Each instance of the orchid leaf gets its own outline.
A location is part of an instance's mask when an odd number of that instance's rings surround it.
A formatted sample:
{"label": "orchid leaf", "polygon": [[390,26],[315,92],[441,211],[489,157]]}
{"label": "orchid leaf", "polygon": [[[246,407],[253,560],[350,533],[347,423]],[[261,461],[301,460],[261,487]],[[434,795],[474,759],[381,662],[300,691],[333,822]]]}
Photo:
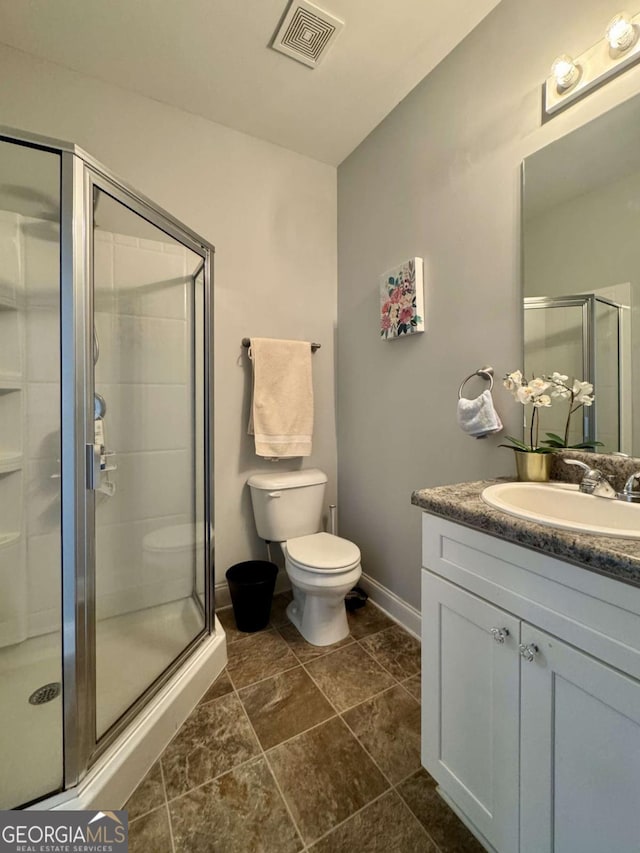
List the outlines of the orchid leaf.
{"label": "orchid leaf", "polygon": [[567,449],[591,449],[597,446],[604,446],[603,442],[595,441],[589,441],[568,446]]}
{"label": "orchid leaf", "polygon": [[[565,442],[563,438],[557,434],[548,432],[546,434],[548,439],[552,440],[557,443],[561,446],[565,447]],[[544,442],[550,444],[550,441]]]}
{"label": "orchid leaf", "polygon": [[[532,450],[528,445],[512,436],[507,436],[504,437],[513,444],[517,448],[529,452]],[[505,447],[513,449],[512,445],[505,444],[501,444],[500,447]]]}

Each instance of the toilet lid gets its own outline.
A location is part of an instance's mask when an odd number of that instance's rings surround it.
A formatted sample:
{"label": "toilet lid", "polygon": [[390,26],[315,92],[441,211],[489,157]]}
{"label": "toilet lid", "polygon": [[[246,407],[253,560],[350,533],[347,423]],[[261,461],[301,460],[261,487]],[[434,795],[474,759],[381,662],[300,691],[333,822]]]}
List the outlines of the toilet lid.
{"label": "toilet lid", "polygon": [[360,562],[360,550],[355,544],[347,540],[324,532],[288,539],[286,545],[288,555],[295,563],[312,568],[331,570],[349,567]]}

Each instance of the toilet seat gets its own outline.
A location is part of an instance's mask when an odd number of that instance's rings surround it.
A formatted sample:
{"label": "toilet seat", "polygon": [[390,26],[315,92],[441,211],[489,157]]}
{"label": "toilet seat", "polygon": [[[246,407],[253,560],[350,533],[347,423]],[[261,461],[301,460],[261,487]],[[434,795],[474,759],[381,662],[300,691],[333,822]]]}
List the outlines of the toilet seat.
{"label": "toilet seat", "polygon": [[359,548],[349,540],[324,532],[289,539],[286,543],[286,553],[292,564],[303,571],[316,572],[320,573],[343,572],[359,565],[361,557]]}

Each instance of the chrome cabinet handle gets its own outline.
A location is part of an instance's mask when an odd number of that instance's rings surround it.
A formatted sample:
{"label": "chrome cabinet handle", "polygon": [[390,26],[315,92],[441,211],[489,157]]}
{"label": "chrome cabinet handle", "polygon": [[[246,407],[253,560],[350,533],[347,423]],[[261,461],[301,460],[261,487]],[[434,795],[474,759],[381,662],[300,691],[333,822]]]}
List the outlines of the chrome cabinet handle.
{"label": "chrome cabinet handle", "polygon": [[519,644],[519,648],[520,654],[526,661],[530,662],[534,661],[535,657],[539,652],[538,646],[533,643],[528,644]]}
{"label": "chrome cabinet handle", "polygon": [[505,640],[509,635],[509,630],[506,628],[492,627],[490,630],[494,640],[498,643],[503,644]]}

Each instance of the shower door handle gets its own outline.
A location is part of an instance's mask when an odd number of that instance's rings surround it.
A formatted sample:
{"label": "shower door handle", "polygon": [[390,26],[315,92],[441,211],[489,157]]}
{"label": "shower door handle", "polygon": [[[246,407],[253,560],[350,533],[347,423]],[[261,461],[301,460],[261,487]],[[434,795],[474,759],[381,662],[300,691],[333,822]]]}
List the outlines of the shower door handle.
{"label": "shower door handle", "polygon": [[102,448],[100,444],[86,444],[86,459],[87,489],[96,491],[100,483],[101,459],[101,452]]}

